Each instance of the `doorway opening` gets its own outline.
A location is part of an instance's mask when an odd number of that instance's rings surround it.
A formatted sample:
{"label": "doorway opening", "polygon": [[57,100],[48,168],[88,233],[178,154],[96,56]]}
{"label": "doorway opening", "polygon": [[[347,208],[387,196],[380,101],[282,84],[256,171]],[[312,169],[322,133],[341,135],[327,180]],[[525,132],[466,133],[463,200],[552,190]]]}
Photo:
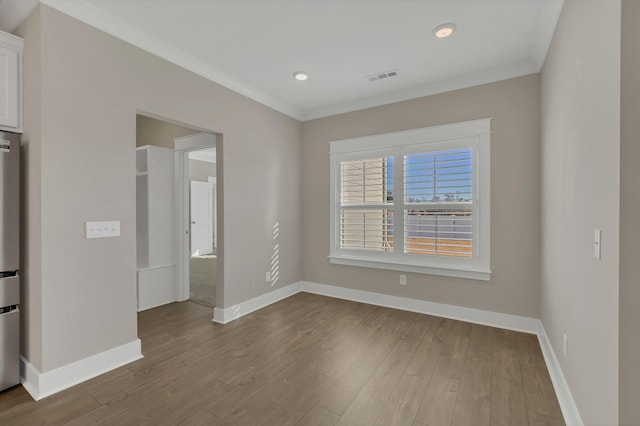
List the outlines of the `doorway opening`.
{"label": "doorway opening", "polygon": [[176,228],[181,236],[177,243],[177,278],[180,300],[188,300],[212,308],[216,307],[216,299],[220,300],[219,290],[221,286],[219,282],[220,244],[218,218],[220,196],[217,183],[218,167],[218,150],[217,135],[209,133],[200,133],[177,138],[174,142],[176,180],[175,178],[176,210]]}
{"label": "doorway opening", "polygon": [[218,201],[222,198],[217,183],[216,134],[137,114],[136,166],[137,268],[138,312],[173,302],[189,300],[213,308],[216,304],[217,287],[222,285],[218,265],[218,259],[221,252],[221,239],[218,235]]}
{"label": "doorway opening", "polygon": [[200,149],[188,152],[189,181],[190,239],[189,276],[189,297],[191,301],[213,308],[216,304],[215,295],[217,272],[217,240],[216,225],[217,221],[216,182],[216,149],[214,147]]}

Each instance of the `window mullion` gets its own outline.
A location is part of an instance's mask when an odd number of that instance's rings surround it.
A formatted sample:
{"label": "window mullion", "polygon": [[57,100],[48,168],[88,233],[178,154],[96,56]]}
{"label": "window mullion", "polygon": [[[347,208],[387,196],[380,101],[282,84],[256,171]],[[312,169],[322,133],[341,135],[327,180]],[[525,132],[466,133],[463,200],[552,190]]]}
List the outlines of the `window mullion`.
{"label": "window mullion", "polygon": [[479,265],[481,256],[485,254],[480,251],[481,240],[484,236],[480,236],[480,221],[481,217],[480,212],[480,205],[481,201],[480,196],[480,191],[481,187],[479,177],[479,169],[478,142],[474,143],[473,150],[473,208],[472,212],[473,222],[472,221],[473,256],[474,262]]}
{"label": "window mullion", "polygon": [[393,256],[396,258],[402,258],[405,251],[404,218],[404,203],[405,199],[404,192],[404,171],[405,167],[403,154],[401,150],[396,149],[392,152],[394,164],[394,177],[393,212],[394,216],[393,220],[394,232],[394,247]]}

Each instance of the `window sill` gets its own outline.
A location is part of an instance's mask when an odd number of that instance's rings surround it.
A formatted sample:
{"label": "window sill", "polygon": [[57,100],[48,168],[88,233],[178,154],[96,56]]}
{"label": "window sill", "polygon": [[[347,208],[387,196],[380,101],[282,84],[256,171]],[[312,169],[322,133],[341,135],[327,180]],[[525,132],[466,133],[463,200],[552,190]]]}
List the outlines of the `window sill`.
{"label": "window sill", "polygon": [[441,267],[420,265],[404,263],[382,261],[352,257],[336,256],[329,256],[330,263],[344,265],[407,272],[452,277],[485,281],[489,281],[491,277],[491,270],[481,270],[464,268],[452,266]]}

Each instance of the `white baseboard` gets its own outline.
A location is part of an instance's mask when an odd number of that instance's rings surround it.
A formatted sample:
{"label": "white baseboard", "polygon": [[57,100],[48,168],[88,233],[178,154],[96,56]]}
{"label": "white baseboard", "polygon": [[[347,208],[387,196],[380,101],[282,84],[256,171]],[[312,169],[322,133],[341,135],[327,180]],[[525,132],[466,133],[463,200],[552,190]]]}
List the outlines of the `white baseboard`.
{"label": "white baseboard", "polygon": [[537,334],[544,357],[566,424],[570,426],[578,426],[583,424],[581,417],[554,351],[549,341],[543,325],[539,319],[487,311],[406,298],[340,287],[308,282],[299,282],[301,290],[310,293],[409,311],[453,319],[505,329],[528,333]]}
{"label": "white baseboard", "polygon": [[41,373],[25,359],[21,357],[21,381],[23,386],[36,401],[102,374],[142,358],[140,338],[132,342],[80,360],[48,372]]}
{"label": "white baseboard", "polygon": [[[243,316],[303,291],[309,293],[420,313],[512,330],[536,334],[566,423],[571,426],[584,424],[560,365],[541,321],[538,319],[437,303],[309,282],[297,282],[225,309],[214,308],[214,321],[223,325]],[[132,342],[42,374],[25,359],[21,357],[21,381],[23,386],[34,399],[38,400],[124,365],[142,358],[141,349],[141,341],[138,339]]]}
{"label": "white baseboard", "polygon": [[332,297],[386,307],[469,322],[522,332],[537,334],[540,326],[540,320],[533,318],[513,315],[443,304],[365,291],[309,282],[300,282],[301,289],[305,292]]}
{"label": "white baseboard", "polygon": [[222,309],[218,308],[214,308],[214,315],[213,322],[221,324],[225,324],[257,310],[272,304],[289,297],[300,292],[300,283],[298,282],[275,290],[260,296],[253,298],[230,307]]}
{"label": "white baseboard", "polygon": [[304,292],[369,304],[453,319],[505,329],[528,333],[537,335],[544,357],[564,418],[567,425],[584,425],[557,358],[550,343],[543,325],[539,319],[438,303],[383,294],[317,283],[300,281],[225,309],[214,308],[214,322],[222,324],[228,323],[243,316],[300,292]]}
{"label": "white baseboard", "polygon": [[540,331],[538,335],[539,342],[554,389],[567,426],[580,426],[584,425],[580,414],[568,384],[565,378],[555,353],[544,328],[542,322],[540,322]]}

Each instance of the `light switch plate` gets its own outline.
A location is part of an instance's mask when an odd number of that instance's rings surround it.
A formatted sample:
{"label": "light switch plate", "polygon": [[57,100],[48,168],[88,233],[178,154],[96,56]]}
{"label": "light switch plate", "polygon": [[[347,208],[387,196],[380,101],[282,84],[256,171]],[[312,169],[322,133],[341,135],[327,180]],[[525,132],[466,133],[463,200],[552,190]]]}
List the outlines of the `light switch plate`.
{"label": "light switch plate", "polygon": [[594,233],[594,240],[593,242],[594,256],[597,260],[602,258],[601,253],[602,255],[601,248],[601,230],[595,228]]}
{"label": "light switch plate", "polygon": [[116,237],[120,236],[120,221],[102,221],[100,222],[86,222],[86,239],[103,238]]}

